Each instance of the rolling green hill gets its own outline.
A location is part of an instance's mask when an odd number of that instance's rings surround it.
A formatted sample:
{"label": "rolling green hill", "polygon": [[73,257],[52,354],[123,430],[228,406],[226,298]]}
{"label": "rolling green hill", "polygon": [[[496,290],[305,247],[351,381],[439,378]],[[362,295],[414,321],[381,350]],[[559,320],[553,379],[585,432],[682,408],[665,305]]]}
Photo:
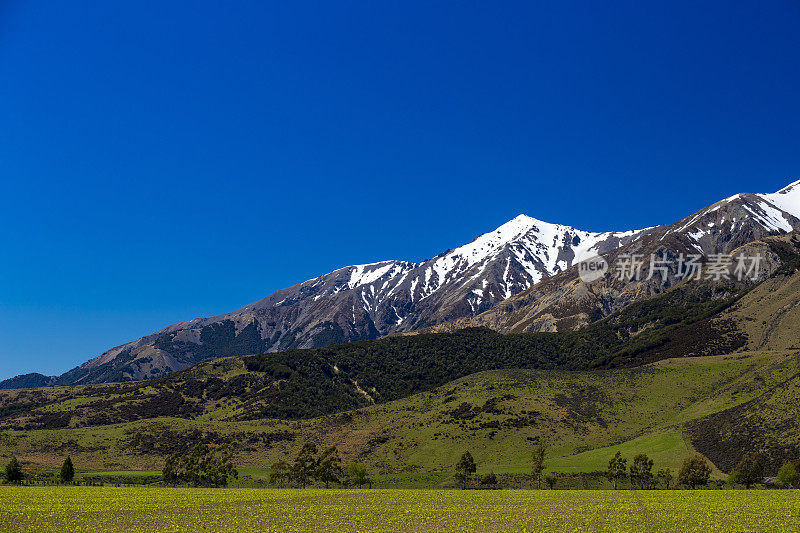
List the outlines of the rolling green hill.
{"label": "rolling green hill", "polygon": [[[715,427],[715,417],[742,420],[782,397],[790,405],[800,389],[797,372],[800,353],[750,352],[733,355],[668,360],[637,368],[595,371],[505,370],[481,372],[402,399],[333,415],[301,420],[237,420],[238,404],[234,398],[220,398],[213,408],[191,419],[166,416],[111,425],[30,430],[4,429],[0,435],[0,455],[17,454],[33,468],[54,468],[69,453],[80,468],[99,470],[160,469],[164,457],[197,441],[234,444],[239,465],[262,470],[274,460],[292,455],[306,441],[338,446],[345,460],[365,460],[376,473],[448,472],[464,449],[472,451],[482,471],[525,472],[532,446],[543,442],[550,450],[548,470],[575,472],[600,470],[618,448],[630,456],[643,450],[654,458],[658,467],[678,468],[683,457],[694,450],[702,451],[724,469],[737,460],[741,449],[710,442],[702,428]],[[775,464],[798,453],[796,409],[785,411],[777,403],[770,413],[771,423],[788,429],[778,450],[765,432],[755,444],[763,447]],[[47,409],[55,414],[79,409],[81,400],[67,399],[51,403]],[[244,369],[233,364],[236,360],[223,360],[230,375],[244,375]]]}

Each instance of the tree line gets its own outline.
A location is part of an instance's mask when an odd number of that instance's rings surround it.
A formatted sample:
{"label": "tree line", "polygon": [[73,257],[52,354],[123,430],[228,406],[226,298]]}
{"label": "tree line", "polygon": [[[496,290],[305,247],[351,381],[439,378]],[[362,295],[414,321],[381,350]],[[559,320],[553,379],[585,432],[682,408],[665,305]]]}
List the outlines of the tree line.
{"label": "tree line", "polygon": [[[653,473],[653,461],[645,454],[637,454],[626,470],[627,461],[619,451],[610,459],[605,475],[614,485],[616,490],[618,480],[630,476],[631,485],[642,489],[653,488],[670,488],[673,476],[669,468],[660,469],[657,473]],[[758,452],[747,452],[741,459],[734,470],[728,476],[727,485],[744,485],[748,490],[755,484],[764,482],[765,478],[764,462]],[[708,486],[711,480],[712,468],[706,459],[699,454],[685,458],[678,473],[677,483],[693,489]],[[775,481],[776,485],[792,488],[798,484],[798,466],[791,462],[786,462],[779,471]]]}
{"label": "tree line", "polygon": [[[304,488],[316,482],[323,483],[327,489],[333,484],[341,486],[373,487],[364,462],[350,462],[345,469],[336,445],[319,450],[315,443],[305,443],[291,462],[279,459],[270,466],[269,484],[282,488],[290,484]],[[177,453],[167,458],[162,473],[162,482],[169,486],[186,485],[194,487],[212,487],[227,486],[231,480],[238,479],[238,471],[233,463],[234,451],[228,445],[210,446],[201,443],[196,445],[187,453]],[[668,467],[654,472],[654,461],[644,453],[636,454],[630,462],[618,451],[611,458],[603,475],[617,491],[619,480],[629,479],[631,488],[648,489],[671,489],[674,476]],[[698,454],[685,458],[677,475],[677,484],[693,489],[708,486],[711,480],[712,468],[706,459]],[[743,485],[748,489],[764,480],[764,468],[762,458],[754,451],[744,455],[726,480],[729,485]],[[467,450],[455,465],[454,479],[464,489],[470,485],[477,470],[477,465],[471,453]],[[800,483],[800,463],[786,462],[778,472],[775,483],[780,486],[792,488]],[[547,454],[546,448],[540,444],[532,450],[530,468],[538,489],[541,489]],[[26,475],[19,460],[13,456],[4,469],[5,482],[18,485],[25,480]],[[67,456],[56,476],[61,484],[72,484],[75,477],[75,470],[71,457]],[[478,481],[481,486],[497,486],[498,478],[492,471],[483,475]],[[559,478],[552,474],[544,476],[544,482],[553,490]]]}
{"label": "tree line", "polygon": [[[376,404],[402,398],[443,385],[456,379],[482,371],[513,368],[581,370],[619,366],[632,366],[649,360],[642,354],[670,343],[669,333],[679,327],[694,323],[713,315],[732,303],[736,298],[710,298],[704,291],[682,288],[633,304],[605,320],[595,322],[580,330],[548,333],[502,334],[485,327],[467,328],[450,333],[427,333],[359,341],[306,350],[295,349],[243,357],[243,363],[249,372],[264,374],[279,383],[279,394],[269,403],[247,411],[243,418],[252,419],[270,418],[287,419],[310,418],[369,405],[369,400],[354,390],[353,382],[358,382],[361,389],[378,391],[370,395]],[[724,338],[714,345],[719,350]]]}
{"label": "tree line", "polygon": [[[320,450],[315,443],[305,443],[291,462],[280,460],[270,466],[269,483],[274,486],[281,487],[291,483],[302,488],[319,481],[328,488],[333,484],[345,486],[373,486],[364,463],[351,462],[345,470],[337,448],[333,446]],[[162,473],[163,484],[170,486],[185,485],[196,487],[212,487],[227,486],[230,481],[238,478],[238,471],[233,463],[233,451],[228,445],[213,447],[198,443],[187,453],[177,453],[167,458]]]}
{"label": "tree line", "polygon": [[[618,481],[629,478],[631,488],[645,489],[672,489],[674,475],[670,468],[662,468],[654,472],[654,461],[643,453],[635,455],[629,465],[627,458],[623,457],[621,452],[617,451],[609,461],[603,476],[612,483],[614,491],[618,489]],[[692,489],[708,486],[711,480],[712,469],[708,461],[698,453],[685,458],[677,475],[677,484]],[[764,480],[763,462],[757,452],[751,452],[744,455],[735,469],[728,477],[727,484],[732,485],[744,485],[748,489]],[[467,487],[478,468],[473,457],[467,450],[455,465],[455,479],[463,489]],[[789,488],[795,487],[800,480],[800,463],[786,462],[779,471],[775,481],[777,485]],[[540,445],[534,448],[531,458],[531,475],[535,477],[538,489],[542,488],[542,478],[546,463],[546,448]],[[480,478],[479,485],[496,485],[497,477],[491,472]],[[543,477],[550,489],[554,489],[558,481],[557,477],[551,474]]]}

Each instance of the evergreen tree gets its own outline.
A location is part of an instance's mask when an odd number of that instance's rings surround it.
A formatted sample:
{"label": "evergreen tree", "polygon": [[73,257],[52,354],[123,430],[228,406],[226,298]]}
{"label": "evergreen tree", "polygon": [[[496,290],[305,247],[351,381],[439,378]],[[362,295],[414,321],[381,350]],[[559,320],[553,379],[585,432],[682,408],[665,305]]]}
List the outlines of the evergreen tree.
{"label": "evergreen tree", "polygon": [[274,486],[277,485],[282,488],[284,482],[288,479],[290,471],[290,466],[285,461],[281,460],[271,464],[270,470],[269,483]]}
{"label": "evergreen tree", "polygon": [[317,446],[312,443],[306,443],[298,453],[292,466],[290,472],[291,478],[299,484],[303,489],[311,481],[313,481],[317,466],[315,456],[317,452]]}
{"label": "evergreen tree", "polygon": [[476,465],[471,454],[467,451],[462,456],[456,465],[456,470],[455,479],[462,483],[462,488],[466,488],[468,482],[472,474],[476,472]]}
{"label": "evergreen tree", "polygon": [[5,475],[7,482],[12,483],[20,483],[24,478],[24,474],[22,470],[21,465],[16,457],[12,456],[11,460],[10,460],[5,469]]}
{"label": "evergreen tree", "polygon": [[341,460],[338,454],[338,449],[334,446],[326,449],[322,452],[317,460],[316,465],[315,474],[316,478],[325,483],[325,487],[328,488],[331,482],[339,483],[343,470],[341,466]]}
{"label": "evergreen tree", "polygon": [[656,477],[662,485],[663,484],[665,489],[669,489],[673,476],[670,468],[665,468],[659,470]]}
{"label": "evergreen tree", "polygon": [[162,470],[162,480],[165,485],[172,486],[177,485],[180,481],[178,473],[180,458],[180,454],[175,454],[168,457]]}
{"label": "evergreen tree", "polygon": [[70,455],[65,460],[60,470],[59,475],[60,481],[63,483],[70,483],[74,480],[75,472],[74,468]]}

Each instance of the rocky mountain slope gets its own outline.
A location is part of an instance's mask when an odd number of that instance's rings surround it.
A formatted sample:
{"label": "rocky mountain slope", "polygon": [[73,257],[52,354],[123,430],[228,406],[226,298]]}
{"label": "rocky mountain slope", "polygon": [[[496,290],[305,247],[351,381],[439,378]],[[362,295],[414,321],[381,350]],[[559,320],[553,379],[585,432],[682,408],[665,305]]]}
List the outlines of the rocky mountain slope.
{"label": "rocky mountain slope", "polygon": [[[800,227],[800,180],[773,194],[740,194],[723,200],[671,225],[659,227],[638,239],[603,255],[609,265],[609,271],[602,278],[589,282],[581,280],[577,265],[551,277],[475,317],[467,317],[432,327],[429,331],[453,331],[461,328],[483,326],[505,333],[513,332],[556,331],[579,329],[632,303],[662,293],[680,281],[688,272],[680,259],[688,260],[691,255],[703,256],[698,260],[702,265],[701,276],[707,276],[715,254],[720,254],[754,256],[756,251],[738,248],[771,235],[787,233]],[[641,276],[634,276],[630,266],[637,255],[642,261]],[[773,253],[764,257],[760,267],[763,277],[768,262],[777,260]],[[732,256],[728,275],[734,275],[739,260]],[[654,256],[655,262],[654,276],[650,277],[650,261]],[[753,262],[745,262],[745,268],[749,268]]]}
{"label": "rocky mountain slope", "polygon": [[[281,419],[307,418],[399,399],[486,369],[522,369],[580,370],[638,366],[667,358],[729,354],[746,346],[750,338],[759,338],[758,334],[723,316],[732,310],[741,311],[758,304],[763,288],[773,291],[795,286],[800,274],[800,241],[793,235],[773,237],[747,245],[771,260],[763,281],[709,280],[686,280],[660,295],[633,304],[579,331],[503,335],[486,328],[470,328],[448,333],[397,336],[340,344],[322,348],[276,352],[233,358],[216,359],[152,381],[120,384],[118,390],[132,393],[127,400],[100,393],[102,401],[92,405],[79,403],[69,412],[54,413],[32,398],[27,404],[17,401],[0,406],[0,421],[10,416],[20,429],[42,429],[55,426],[110,424],[163,416],[199,415],[206,401],[213,402],[221,394],[237,397],[230,420]],[[66,399],[96,395],[95,386],[51,387]],[[219,369],[230,370],[227,381],[219,380]]]}

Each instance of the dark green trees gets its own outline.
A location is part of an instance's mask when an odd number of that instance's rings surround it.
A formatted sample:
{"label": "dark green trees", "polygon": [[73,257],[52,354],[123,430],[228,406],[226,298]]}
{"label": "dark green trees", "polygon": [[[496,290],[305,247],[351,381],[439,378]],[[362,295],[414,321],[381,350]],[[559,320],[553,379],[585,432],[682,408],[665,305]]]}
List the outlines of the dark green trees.
{"label": "dark green trees", "polygon": [[480,484],[483,486],[493,486],[497,484],[497,476],[492,472],[483,475],[480,480]]}
{"label": "dark green trees", "polygon": [[316,462],[315,477],[324,483],[327,489],[331,482],[340,483],[340,478],[343,474],[343,470],[341,465],[341,461],[336,447],[329,447],[322,452]]}
{"label": "dark green trees", "polygon": [[231,478],[238,479],[238,472],[232,463],[233,451],[227,446],[210,447],[204,444],[198,444],[187,454],[178,453],[171,456],[166,460],[162,475],[163,482],[168,485],[176,485],[182,483],[197,487],[202,486],[214,487],[221,486],[226,486]]}
{"label": "dark green trees", "polygon": [[68,456],[64,462],[60,470],[59,474],[59,478],[62,483],[70,483],[74,480],[75,472],[74,467],[70,456]]}
{"label": "dark green trees", "polygon": [[609,462],[606,473],[605,474],[607,479],[613,483],[614,490],[617,489],[618,480],[626,475],[627,469],[627,459],[623,458],[619,450]]}
{"label": "dark green trees", "polygon": [[291,479],[297,483],[303,488],[312,480],[316,472],[317,465],[315,457],[317,450],[317,446],[312,443],[306,443],[301,449],[296,457],[294,462],[291,467],[290,474]]}
{"label": "dark green trees", "polygon": [[[342,483],[342,478],[345,473],[337,448],[333,446],[325,449],[317,456],[318,448],[315,443],[305,443],[299,451],[291,465],[283,461],[278,461],[272,464],[269,481],[273,485],[277,484],[282,486],[284,481],[289,479],[303,488],[315,481],[322,481],[328,489],[331,483]],[[363,464],[353,463],[348,469],[351,479],[359,486],[366,483],[371,483],[366,474],[366,469]]]}
{"label": "dark green trees", "polygon": [[288,480],[290,472],[290,466],[285,461],[281,460],[271,464],[270,470],[269,483],[274,486],[277,484],[281,489],[286,480]]}
{"label": "dark green trees", "polygon": [[630,466],[630,470],[631,480],[633,484],[638,485],[640,489],[644,489],[649,486],[653,479],[653,475],[652,470],[654,462],[645,454],[637,454],[634,458],[633,462]]}
{"label": "dark green trees", "polygon": [[664,468],[659,470],[656,476],[658,481],[665,489],[669,489],[673,478],[673,476],[670,468]]}
{"label": "dark green trees", "polygon": [[16,457],[12,455],[12,457],[8,464],[6,465],[5,472],[6,481],[10,483],[20,483],[24,478],[24,474],[20,464]]}
{"label": "dark green trees", "polygon": [[466,488],[468,482],[472,474],[476,472],[476,465],[471,454],[467,450],[461,457],[456,466],[456,471],[455,478],[462,484],[462,488]]}
{"label": "dark green trees", "polygon": [[755,452],[748,452],[743,455],[735,470],[738,482],[745,485],[748,490],[753,484],[761,482],[763,478],[763,464],[759,455]]}
{"label": "dark green trees", "polygon": [[537,488],[541,489],[541,476],[545,466],[545,460],[546,450],[544,446],[540,445],[534,448],[532,456],[531,470],[532,474],[537,477]]}
{"label": "dark green trees", "polygon": [[165,485],[172,486],[177,485],[181,482],[180,475],[178,470],[180,466],[180,455],[176,453],[168,457],[162,470],[162,481]]}
{"label": "dark green trees", "polygon": [[678,483],[686,485],[693,489],[699,486],[703,486],[708,484],[712,470],[705,459],[701,455],[696,455],[691,457],[687,457],[683,462],[678,475]]}

